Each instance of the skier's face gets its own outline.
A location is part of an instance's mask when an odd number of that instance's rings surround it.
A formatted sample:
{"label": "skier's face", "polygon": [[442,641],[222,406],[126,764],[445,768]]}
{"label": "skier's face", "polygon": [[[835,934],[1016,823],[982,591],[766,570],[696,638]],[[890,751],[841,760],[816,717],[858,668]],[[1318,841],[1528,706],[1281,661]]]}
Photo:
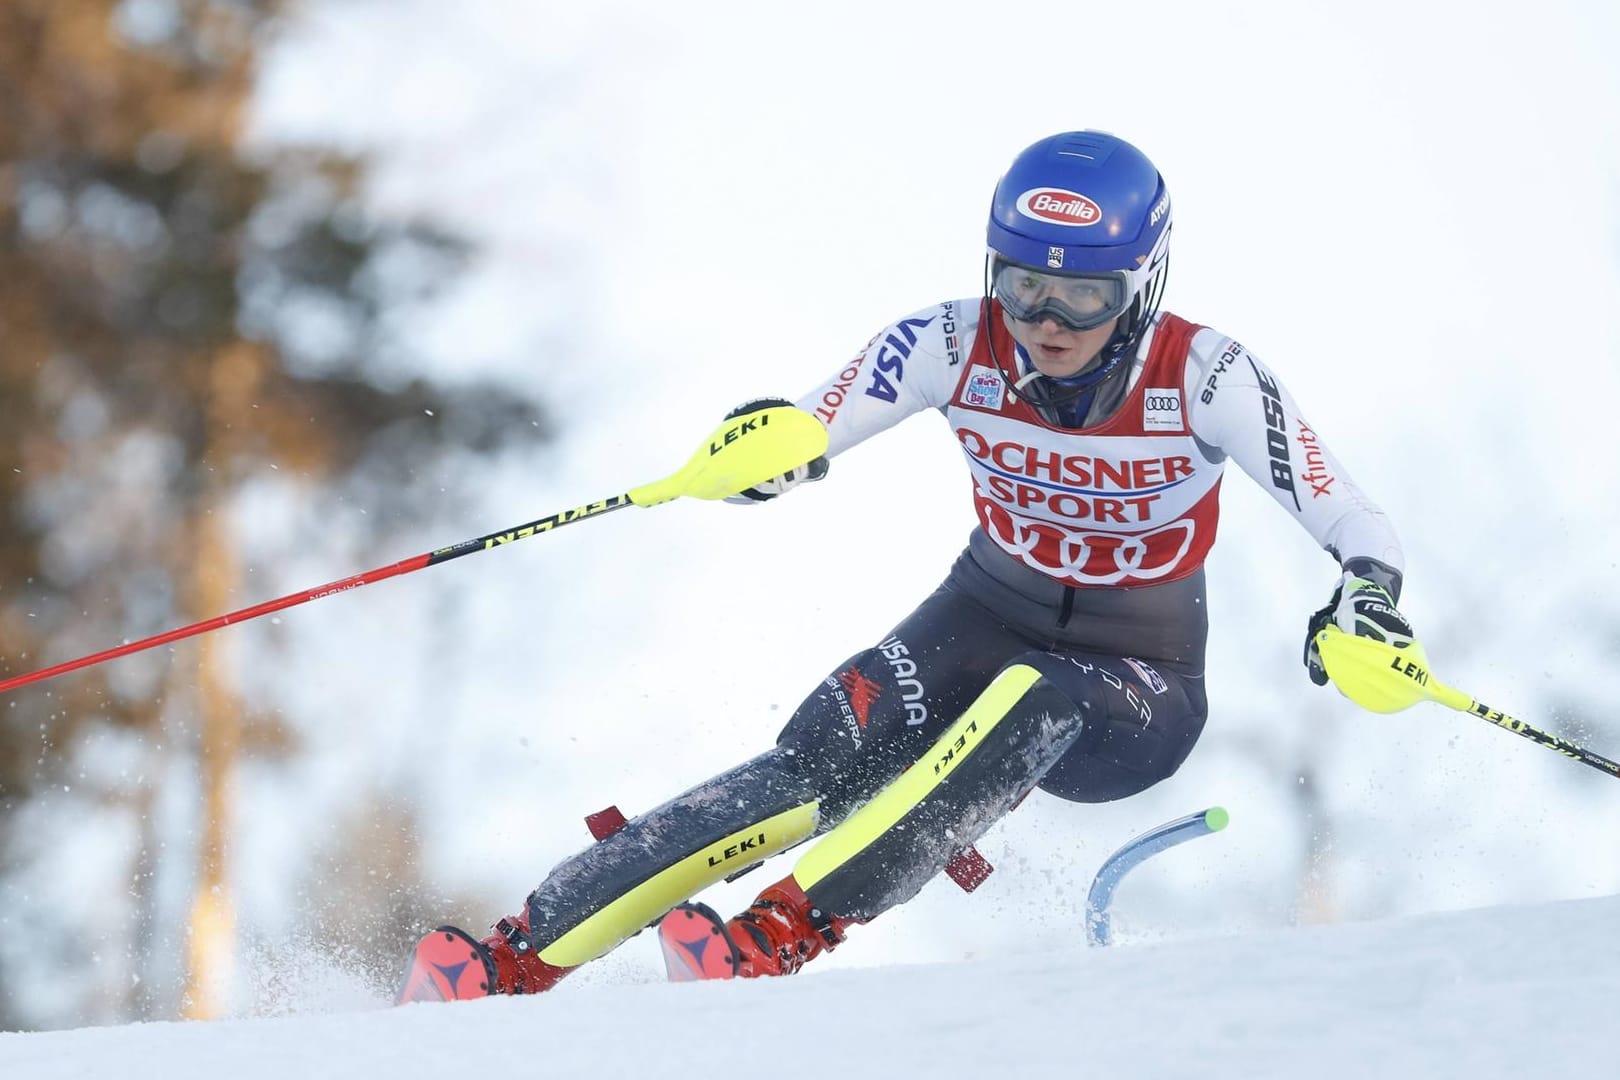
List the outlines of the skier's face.
{"label": "skier's face", "polygon": [[1097,327],[1081,331],[1069,330],[1049,315],[1032,322],[1020,322],[1004,312],[1004,321],[1015,341],[1023,347],[1038,371],[1050,377],[1064,377],[1079,374],[1093,362],[1112,336],[1118,322],[1117,317]]}

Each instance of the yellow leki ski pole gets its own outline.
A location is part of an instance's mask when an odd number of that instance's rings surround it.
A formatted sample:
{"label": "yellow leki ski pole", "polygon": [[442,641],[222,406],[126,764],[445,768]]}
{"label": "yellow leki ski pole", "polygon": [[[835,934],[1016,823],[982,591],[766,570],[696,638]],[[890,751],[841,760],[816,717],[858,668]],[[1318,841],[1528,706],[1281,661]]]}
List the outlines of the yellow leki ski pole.
{"label": "yellow leki ski pole", "polygon": [[1403,648],[1369,638],[1349,634],[1332,625],[1317,633],[1316,642],[1324,666],[1335,685],[1356,704],[1376,713],[1395,713],[1426,699],[1480,718],[1620,779],[1620,765],[1579,745],[1536,728],[1487,705],[1447,685],[1434,676],[1423,648],[1415,642]]}

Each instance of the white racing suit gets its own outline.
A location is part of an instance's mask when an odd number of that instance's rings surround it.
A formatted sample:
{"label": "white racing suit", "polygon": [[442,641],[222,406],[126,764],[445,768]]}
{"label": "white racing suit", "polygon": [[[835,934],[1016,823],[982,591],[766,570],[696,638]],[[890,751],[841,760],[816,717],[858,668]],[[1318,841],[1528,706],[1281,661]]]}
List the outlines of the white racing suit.
{"label": "white racing suit", "polygon": [[919,411],[940,410],[970,467],[979,524],[943,584],[906,619],[835,670],[803,700],[771,750],[640,816],[556,869],[529,898],[525,935],[546,962],[568,967],[602,954],[704,886],[822,833],[793,872],[817,910],[843,921],[864,921],[907,899],[1036,786],[1068,800],[1091,803],[1129,796],[1172,774],[1190,752],[1207,716],[1202,669],[1207,630],[1202,563],[1216,536],[1219,485],[1230,458],[1342,563],[1398,592],[1403,562],[1398,541],[1382,513],[1358,489],[1270,371],[1233,340],[1165,313],[1157,318],[1128,362],[1099,390],[1081,427],[1061,428],[1007,387],[1003,369],[1024,362],[994,305],[976,299],[938,304],[899,321],[797,404],[827,425],[833,456]]}

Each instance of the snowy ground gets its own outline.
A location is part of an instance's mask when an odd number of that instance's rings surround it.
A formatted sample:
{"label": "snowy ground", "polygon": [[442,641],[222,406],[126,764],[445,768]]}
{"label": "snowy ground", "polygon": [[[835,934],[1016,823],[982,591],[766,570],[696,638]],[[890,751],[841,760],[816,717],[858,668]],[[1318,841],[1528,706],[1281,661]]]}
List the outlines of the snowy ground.
{"label": "snowy ground", "polygon": [[[982,1080],[992,1077],[1368,1079],[1607,1077],[1617,1073],[1606,1032],[1620,997],[1620,897],[1248,935],[1087,950],[1077,939],[1037,944],[1017,955],[957,964],[814,972],[782,981],[697,985],[565,985],[544,998],[301,1015],[203,1024],[162,1023],[34,1034],[0,1034],[0,1078],[26,1080],[116,1076],[264,1080],[298,1077],[581,1077],[713,1080],[730,1077]],[[628,949],[653,948],[638,938]]]}

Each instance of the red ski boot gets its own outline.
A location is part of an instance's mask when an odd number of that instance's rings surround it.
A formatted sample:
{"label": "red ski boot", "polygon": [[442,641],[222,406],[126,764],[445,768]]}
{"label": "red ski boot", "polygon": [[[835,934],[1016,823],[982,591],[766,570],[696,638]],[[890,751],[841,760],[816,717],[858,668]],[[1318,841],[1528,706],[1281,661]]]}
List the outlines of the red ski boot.
{"label": "red ski boot", "polygon": [[850,921],[829,916],[816,909],[791,875],[763,891],[747,911],[724,923],[711,908],[701,904],[682,904],[660,921],[658,932],[669,978],[674,982],[787,975],[797,972],[807,961],[843,942]]}
{"label": "red ski boot", "polygon": [[456,927],[444,926],[423,937],[416,947],[395,1004],[476,999],[494,994],[538,993],[549,989],[573,968],[559,968],[544,963],[529,946],[524,936],[526,916],[515,921],[502,919],[496,933],[480,942]]}

